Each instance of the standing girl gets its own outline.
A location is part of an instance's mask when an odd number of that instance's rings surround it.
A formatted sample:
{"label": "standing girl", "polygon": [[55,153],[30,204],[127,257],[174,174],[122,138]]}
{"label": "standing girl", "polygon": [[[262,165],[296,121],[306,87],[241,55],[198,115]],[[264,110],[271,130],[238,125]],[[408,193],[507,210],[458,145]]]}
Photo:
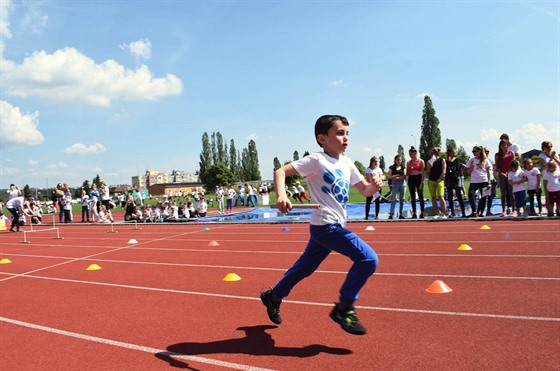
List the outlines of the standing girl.
{"label": "standing girl", "polygon": [[[382,179],[383,172],[378,165],[379,159],[374,155],[370,160],[369,167],[365,171],[365,177],[368,182],[372,183],[374,178]],[[378,197],[373,201],[373,196],[368,196],[370,197],[366,197],[365,214],[365,220],[368,220],[371,205],[372,201],[375,203],[375,219],[379,219],[378,218],[380,207],[380,197]]]}
{"label": "standing girl", "polygon": [[492,167],[490,163],[486,158],[486,154],[481,146],[474,146],[472,151],[473,155],[468,161],[466,167],[467,167],[467,171],[471,176],[471,181],[468,192],[469,203],[472,211],[468,217],[475,217],[479,216],[475,202],[475,195],[478,190],[479,196],[480,194],[479,209],[483,211],[487,196],[484,196],[484,190],[489,191],[491,187],[489,183],[490,178],[490,174]]}
{"label": "standing girl", "polygon": [[394,219],[394,212],[397,196],[399,197],[399,219],[404,219],[403,212],[404,203],[405,179],[405,170],[402,164],[402,159],[401,155],[396,155],[394,158],[394,164],[389,167],[388,174],[388,178],[392,180],[391,197],[391,203],[390,208],[389,219]]}
{"label": "standing girl", "polygon": [[548,195],[547,202],[548,216],[550,217],[554,216],[554,209],[556,206],[556,216],[560,216],[560,171],[558,168],[557,162],[553,161],[548,163],[547,170],[543,172],[543,179],[547,180],[547,185]]}
{"label": "standing girl", "polygon": [[[433,209],[435,214],[434,219],[440,218],[440,210],[442,214],[441,218],[446,218],[446,206],[444,196],[444,179],[446,172],[446,163],[439,155],[441,148],[439,147],[434,147],[429,151],[432,157],[428,163],[428,187],[431,198]],[[438,200],[440,206],[438,209]]]}
{"label": "standing girl", "polygon": [[423,191],[424,177],[425,161],[417,157],[417,150],[412,146],[409,151],[410,160],[407,164],[407,169],[406,173],[408,181],[409,191],[411,199],[412,212],[413,212],[412,218],[417,219],[416,202],[416,195],[418,195],[418,199],[420,203],[420,218],[424,218],[424,202]]}
{"label": "standing girl", "polygon": [[535,202],[537,203],[539,215],[542,213],[541,190],[541,174],[538,168],[533,167],[533,160],[527,157],[524,161],[524,174],[527,179],[527,190],[529,201],[529,206],[528,215],[532,216],[536,216],[535,207]]}
{"label": "standing girl", "polygon": [[456,150],[451,147],[447,147],[447,153],[446,166],[445,185],[447,192],[450,214],[450,215],[455,218],[453,191],[455,191],[455,195],[461,209],[462,217],[466,217],[461,184],[460,180],[462,172],[463,165],[456,156]]}
{"label": "standing girl", "polygon": [[512,160],[510,164],[510,170],[508,173],[508,182],[511,186],[513,191],[514,201],[514,209],[511,214],[512,217],[523,216],[524,214],[524,208],[526,200],[525,178],[523,170],[521,169],[517,160]]}
{"label": "standing girl", "polygon": [[501,196],[502,212],[500,216],[504,216],[510,213],[510,211],[513,206],[513,191],[511,186],[508,181],[508,173],[510,170],[510,164],[515,155],[512,151],[508,149],[508,141],[502,139],[499,143],[498,151],[495,155],[495,168],[494,170],[498,177],[498,185],[500,189]]}

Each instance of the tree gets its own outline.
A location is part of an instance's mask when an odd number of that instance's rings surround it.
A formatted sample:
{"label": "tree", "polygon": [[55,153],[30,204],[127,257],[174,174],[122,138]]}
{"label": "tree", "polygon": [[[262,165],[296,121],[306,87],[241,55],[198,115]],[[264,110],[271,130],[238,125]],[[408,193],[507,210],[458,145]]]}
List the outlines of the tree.
{"label": "tree", "polygon": [[261,175],[259,170],[258,153],[256,146],[255,140],[250,140],[248,145],[247,152],[247,164],[246,168],[247,172],[245,173],[246,177],[246,180],[261,180]]}
{"label": "tree", "polygon": [[299,160],[299,154],[297,150],[295,152],[294,150],[293,156],[293,160],[295,161]]}
{"label": "tree", "polygon": [[273,162],[273,170],[275,171],[281,168],[282,166],[278,158],[276,157],[274,157]]}
{"label": "tree", "polygon": [[365,174],[365,169],[366,169],[364,165],[359,161],[355,161],[354,163],[357,168],[360,172],[361,174]]}
{"label": "tree", "polygon": [[385,160],[383,155],[382,154],[379,158],[379,166],[383,172],[385,172],[386,164],[385,165]]}
{"label": "tree", "polygon": [[429,150],[436,146],[441,146],[441,135],[439,127],[439,120],[436,116],[432,101],[427,94],[424,98],[424,105],[422,117],[422,122],[419,151],[420,153],[420,157],[425,161],[429,161]]}
{"label": "tree", "polygon": [[211,147],[209,138],[208,134],[204,131],[202,138],[202,151],[200,155],[199,167],[199,171],[201,178],[206,171],[212,164],[212,160]]}
{"label": "tree", "polygon": [[238,173],[237,166],[238,166],[238,162],[237,157],[238,153],[236,149],[235,144],[233,139],[232,138],[230,142],[229,153],[229,159],[228,164],[231,171],[234,175],[235,177]]}
{"label": "tree", "polygon": [[83,184],[82,185],[81,189],[85,190],[86,194],[88,194],[88,196],[90,192],[90,188],[91,188],[88,180],[84,180]]}
{"label": "tree", "polygon": [[96,177],[93,178],[92,183],[96,185],[98,189],[101,187],[101,180],[99,176],[99,174],[97,174]]}
{"label": "tree", "polygon": [[227,165],[228,164],[227,153],[227,146],[224,145],[224,140],[222,134],[219,132],[216,133],[217,157],[217,161],[214,163],[221,162]]}
{"label": "tree", "polygon": [[208,168],[203,177],[201,175],[201,181],[205,184],[205,189],[209,191],[214,189],[218,184],[225,185],[235,182],[235,179],[233,174],[225,163],[220,162],[213,165]]}
{"label": "tree", "polygon": [[218,161],[218,153],[216,139],[216,132],[213,132],[211,138],[211,152],[212,164],[216,164]]}

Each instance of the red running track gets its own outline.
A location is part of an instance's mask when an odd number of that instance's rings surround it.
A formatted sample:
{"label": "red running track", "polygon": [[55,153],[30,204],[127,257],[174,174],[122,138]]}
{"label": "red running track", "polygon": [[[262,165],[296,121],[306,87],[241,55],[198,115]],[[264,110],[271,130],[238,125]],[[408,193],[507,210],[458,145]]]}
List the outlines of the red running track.
{"label": "red running track", "polygon": [[[3,370],[170,370],[181,368],[196,370],[338,370],[342,369],[417,370],[497,370],[510,369],[559,370],[560,360],[560,220],[489,221],[490,230],[481,230],[481,221],[352,223],[348,226],[373,246],[380,257],[380,267],[361,293],[356,309],[369,334],[355,337],[342,331],[328,316],[350,264],[345,257],[332,253],[314,275],[301,282],[282,305],[283,325],[270,324],[257,293],[275,283],[300,254],[308,238],[308,224],[209,224],[142,225],[140,230],[131,225],[107,226],[81,225],[57,226],[63,239],[55,239],[56,231],[35,227],[38,232],[27,233],[24,245],[22,233],[0,232],[0,259],[9,259],[12,263],[0,264],[0,365]],[[454,290],[446,294],[429,294],[425,290],[435,279],[443,281]],[[230,283],[222,279],[233,272],[242,278]],[[471,251],[458,250],[460,244],[469,244]],[[101,270],[86,270],[92,263],[101,266]]]}

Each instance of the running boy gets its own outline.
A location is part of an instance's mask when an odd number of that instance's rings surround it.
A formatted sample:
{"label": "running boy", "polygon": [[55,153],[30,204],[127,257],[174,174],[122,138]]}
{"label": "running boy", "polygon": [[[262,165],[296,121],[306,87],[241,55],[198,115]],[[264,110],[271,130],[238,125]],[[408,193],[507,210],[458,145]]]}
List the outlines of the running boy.
{"label": "running boy", "polygon": [[331,319],[340,325],[344,331],[356,335],[366,334],[366,329],[359,320],[354,309],[354,303],[357,299],[360,290],[377,268],[378,258],[374,250],[356,235],[345,227],[347,217],[346,208],[350,186],[355,186],[363,196],[377,198],[382,185],[382,179],[375,177],[373,183],[368,183],[350,159],[343,155],[348,145],[348,122],[345,117],[336,115],[324,115],[317,120],[315,126],[315,139],[324,152],[314,153],[280,168],[274,174],[275,188],[277,192],[277,207],[283,214],[292,209],[292,205],[285,191],[285,179],[298,173],[306,178],[312,199],[321,206],[314,210],[310,222],[310,239],[304,252],[278,283],[273,288],[261,292],[260,297],[267,310],[267,314],[273,323],[280,324],[282,320],[279,310],[283,298],[287,297],[294,286],[304,278],[312,274],[332,250],[350,258],[354,262],[340,290],[339,301],[330,313]]}

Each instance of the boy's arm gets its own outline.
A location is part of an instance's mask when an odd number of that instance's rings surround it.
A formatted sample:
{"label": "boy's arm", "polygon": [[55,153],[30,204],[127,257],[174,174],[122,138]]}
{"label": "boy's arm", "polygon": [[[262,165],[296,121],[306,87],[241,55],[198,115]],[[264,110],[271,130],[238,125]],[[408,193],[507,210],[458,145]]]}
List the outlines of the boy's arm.
{"label": "boy's arm", "polygon": [[377,176],[372,176],[372,182],[368,183],[364,178],[361,182],[359,182],[354,185],[359,192],[365,197],[375,196],[373,195],[380,192],[383,185],[383,182],[381,178]]}
{"label": "boy's arm", "polygon": [[295,175],[297,172],[291,164],[288,164],[275,171],[274,176],[275,189],[277,196],[277,206],[280,212],[285,213],[292,209],[292,205],[286,193],[285,180],[286,177]]}

